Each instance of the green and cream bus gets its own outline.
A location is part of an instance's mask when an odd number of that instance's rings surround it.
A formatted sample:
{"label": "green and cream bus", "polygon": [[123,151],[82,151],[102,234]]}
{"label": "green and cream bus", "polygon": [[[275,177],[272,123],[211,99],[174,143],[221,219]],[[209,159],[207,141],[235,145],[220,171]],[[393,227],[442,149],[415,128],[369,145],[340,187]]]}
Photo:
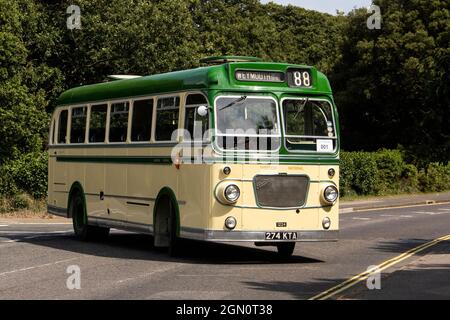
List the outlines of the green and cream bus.
{"label": "green and cream bus", "polygon": [[168,247],[171,254],[177,251],[180,238],[217,242],[252,242],[259,246],[276,246],[282,256],[291,256],[296,242],[321,241],[336,241],[338,236],[339,128],[338,117],[330,86],[326,76],[313,67],[281,63],[263,62],[255,57],[226,57],[205,58],[206,67],[141,77],[131,77],[70,89],[60,96],[51,121],[49,149],[48,213],[72,218],[76,236],[85,239],[107,236],[110,228],[151,234],[156,247]]}

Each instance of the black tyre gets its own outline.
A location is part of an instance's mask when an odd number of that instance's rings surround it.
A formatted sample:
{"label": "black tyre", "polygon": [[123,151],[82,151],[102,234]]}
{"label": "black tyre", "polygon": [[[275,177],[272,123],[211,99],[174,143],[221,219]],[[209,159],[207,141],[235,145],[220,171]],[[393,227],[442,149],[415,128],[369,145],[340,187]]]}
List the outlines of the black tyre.
{"label": "black tyre", "polygon": [[84,201],[80,193],[77,193],[73,195],[70,209],[72,217],[73,223],[74,232],[76,237],[82,240],[97,240],[104,239],[108,236],[110,229],[96,226],[91,226],[87,224],[87,218],[85,210],[85,206]]}
{"label": "black tyre", "polygon": [[277,244],[277,246],[278,254],[283,258],[287,258],[291,257],[294,251],[296,242],[284,242],[286,243],[281,243]]}
{"label": "black tyre", "polygon": [[174,257],[179,255],[181,251],[181,244],[180,240],[177,235],[178,227],[177,218],[175,210],[171,201],[170,200],[169,205],[170,211],[168,224],[169,228],[168,227],[169,235],[169,246],[168,251],[170,256]]}

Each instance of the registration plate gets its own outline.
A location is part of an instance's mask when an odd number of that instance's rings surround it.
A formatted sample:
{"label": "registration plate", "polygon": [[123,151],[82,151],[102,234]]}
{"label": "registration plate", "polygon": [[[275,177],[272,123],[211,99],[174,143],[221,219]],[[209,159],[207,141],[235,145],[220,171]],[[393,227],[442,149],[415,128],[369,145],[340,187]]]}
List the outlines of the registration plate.
{"label": "registration plate", "polygon": [[265,235],[265,240],[297,240],[297,232],[266,232]]}

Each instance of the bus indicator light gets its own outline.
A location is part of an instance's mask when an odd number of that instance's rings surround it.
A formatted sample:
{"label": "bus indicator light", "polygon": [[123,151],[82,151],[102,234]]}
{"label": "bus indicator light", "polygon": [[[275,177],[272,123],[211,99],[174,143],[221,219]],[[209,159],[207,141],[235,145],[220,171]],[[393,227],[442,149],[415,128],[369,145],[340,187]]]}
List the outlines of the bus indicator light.
{"label": "bus indicator light", "polygon": [[229,217],[227,217],[225,221],[225,225],[227,229],[232,230],[235,228],[237,223],[235,218],[231,216]]}
{"label": "bus indicator light", "polygon": [[332,168],[331,167],[328,171],[328,174],[330,178],[334,177],[335,173],[335,170]]}
{"label": "bus indicator light", "polygon": [[322,224],[323,228],[327,230],[328,229],[329,229],[331,225],[331,221],[329,217],[325,217],[322,222]]}

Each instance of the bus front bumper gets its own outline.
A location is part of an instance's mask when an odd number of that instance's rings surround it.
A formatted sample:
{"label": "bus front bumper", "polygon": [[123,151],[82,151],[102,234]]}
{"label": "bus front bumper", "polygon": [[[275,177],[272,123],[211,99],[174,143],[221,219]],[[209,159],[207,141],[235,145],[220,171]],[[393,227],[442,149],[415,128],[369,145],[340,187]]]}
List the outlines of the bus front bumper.
{"label": "bus front bumper", "polygon": [[[189,228],[181,228],[180,233],[180,237],[215,242],[290,242],[321,242],[336,241],[338,240],[339,230],[321,230],[309,231],[301,230],[297,231],[293,230],[277,231],[237,231],[215,230],[204,230]],[[266,233],[281,232],[296,233],[296,239],[279,239],[266,239]]]}

